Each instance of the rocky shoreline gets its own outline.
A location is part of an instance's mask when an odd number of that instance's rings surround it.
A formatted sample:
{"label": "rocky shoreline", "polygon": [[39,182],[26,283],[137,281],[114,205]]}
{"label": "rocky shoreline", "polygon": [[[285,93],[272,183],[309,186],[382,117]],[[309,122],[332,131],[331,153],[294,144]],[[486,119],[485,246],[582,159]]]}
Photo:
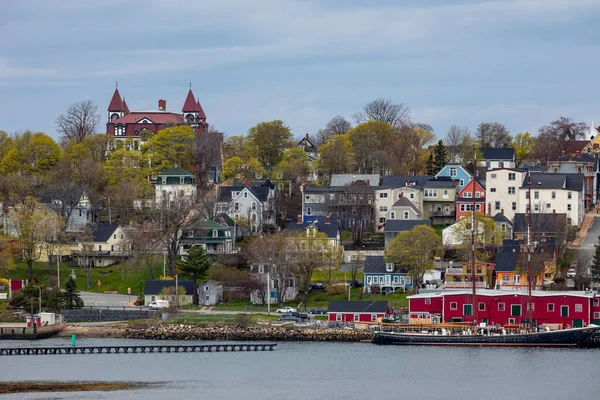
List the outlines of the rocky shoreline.
{"label": "rocky shoreline", "polygon": [[353,342],[370,341],[374,338],[372,331],[366,330],[301,327],[254,326],[236,325],[211,325],[201,326],[177,324],[155,324],[147,326],[101,326],[93,327],[69,326],[62,331],[60,336],[68,336],[75,333],[78,337],[95,338],[114,338],[160,340],[206,340],[229,341],[304,341],[327,342]]}

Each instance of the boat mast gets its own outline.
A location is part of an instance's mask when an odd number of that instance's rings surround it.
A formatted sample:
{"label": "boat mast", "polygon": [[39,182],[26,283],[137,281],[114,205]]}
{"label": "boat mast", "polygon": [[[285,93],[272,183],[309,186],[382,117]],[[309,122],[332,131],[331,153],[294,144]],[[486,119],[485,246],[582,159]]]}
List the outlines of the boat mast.
{"label": "boat mast", "polygon": [[531,172],[529,169],[528,174],[528,197],[529,219],[528,224],[527,247],[527,269],[528,291],[528,295],[527,316],[529,324],[529,331],[532,332],[533,321],[532,286],[532,281],[533,277],[532,275],[531,254],[533,249],[532,238],[532,218],[531,189]]}
{"label": "boat mast", "polygon": [[476,159],[476,154],[475,152],[473,165],[472,186],[472,199],[471,242],[471,268],[472,290],[472,302],[473,326],[476,327],[478,322],[478,313],[476,287],[476,275],[475,270],[476,266],[475,237],[475,221],[476,223],[475,214],[475,181]]}

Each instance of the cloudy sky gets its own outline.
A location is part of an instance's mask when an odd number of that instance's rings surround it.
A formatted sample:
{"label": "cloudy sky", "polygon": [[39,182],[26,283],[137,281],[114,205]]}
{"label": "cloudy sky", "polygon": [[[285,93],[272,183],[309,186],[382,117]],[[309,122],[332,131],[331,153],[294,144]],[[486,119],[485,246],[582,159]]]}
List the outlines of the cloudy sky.
{"label": "cloudy sky", "polygon": [[190,81],[211,123],[228,135],[242,134],[259,121],[281,119],[287,122],[296,136],[316,131],[337,114],[350,118],[365,102],[382,97],[409,105],[413,120],[431,124],[439,137],[443,137],[452,123],[474,128],[482,121],[501,121],[513,132],[532,131],[562,114],[587,123],[600,122],[600,0],[477,1],[461,0],[294,0],[130,0],[2,1],[0,16],[0,129],[10,132],[26,130],[44,131],[56,137],[54,119],[73,102],[90,99],[97,103],[103,120],[98,131],[102,132],[116,80],[131,110],[155,109],[159,98],[167,99],[167,110],[180,112]]}

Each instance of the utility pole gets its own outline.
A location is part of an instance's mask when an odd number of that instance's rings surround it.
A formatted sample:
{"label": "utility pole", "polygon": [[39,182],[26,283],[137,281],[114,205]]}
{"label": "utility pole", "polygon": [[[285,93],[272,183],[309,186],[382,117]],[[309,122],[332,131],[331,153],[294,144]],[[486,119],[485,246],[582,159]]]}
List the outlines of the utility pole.
{"label": "utility pole", "polygon": [[61,283],[60,282],[60,259],[61,257],[60,252],[60,248],[57,252],[57,285],[60,290]]}
{"label": "utility pole", "polygon": [[167,250],[163,251],[163,279],[166,279],[166,251]]}
{"label": "utility pole", "polygon": [[270,271],[268,271],[267,274],[267,314],[270,315],[270,304],[271,300],[270,291]]}
{"label": "utility pole", "polygon": [[111,211],[111,200],[109,196],[108,198],[108,204],[109,220],[109,224],[112,224]]}

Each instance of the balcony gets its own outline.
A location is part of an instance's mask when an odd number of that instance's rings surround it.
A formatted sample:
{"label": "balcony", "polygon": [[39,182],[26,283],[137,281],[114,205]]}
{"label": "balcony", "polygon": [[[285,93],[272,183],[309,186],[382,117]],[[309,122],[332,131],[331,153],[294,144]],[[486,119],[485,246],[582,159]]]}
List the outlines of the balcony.
{"label": "balcony", "polygon": [[[450,282],[446,281],[445,283],[445,287],[448,288],[461,288],[468,289],[472,288],[472,283],[470,282]],[[476,282],[476,283],[475,287],[479,289],[485,289],[488,283],[484,282]]]}
{"label": "balcony", "polygon": [[435,217],[455,217],[455,211],[435,211],[431,214]]}

